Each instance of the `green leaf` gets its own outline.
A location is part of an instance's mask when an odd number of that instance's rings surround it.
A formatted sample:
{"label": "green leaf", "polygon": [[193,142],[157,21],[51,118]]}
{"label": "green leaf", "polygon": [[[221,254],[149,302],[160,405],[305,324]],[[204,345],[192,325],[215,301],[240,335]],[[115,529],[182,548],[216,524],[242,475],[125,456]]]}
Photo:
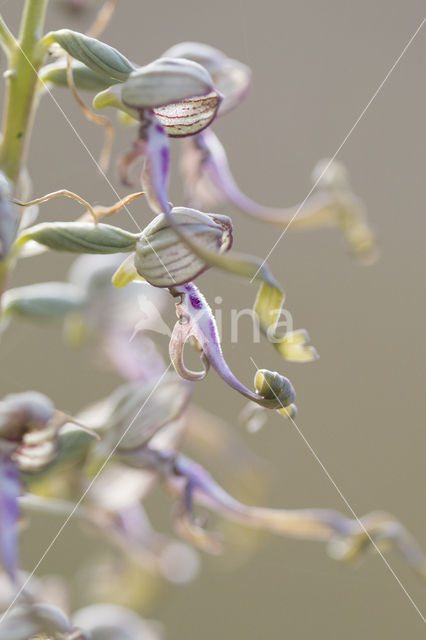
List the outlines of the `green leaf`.
{"label": "green leaf", "polygon": [[[97,72],[90,68],[80,61],[74,60],[72,63],[72,73],[74,83],[77,89],[81,90],[96,91],[101,91],[118,82],[118,80]],[[68,87],[67,68],[66,60],[62,57],[55,62],[47,65],[42,68],[40,72],[40,79],[46,83],[51,83],[57,86]]]}
{"label": "green leaf", "polygon": [[43,40],[44,44],[48,45],[54,42],[58,43],[69,55],[83,63],[96,72],[100,74],[105,75],[120,81],[126,80],[135,67],[118,51],[114,48],[96,39],[68,29],[62,29],[47,34]]}
{"label": "green leaf", "polygon": [[69,313],[80,309],[84,302],[84,292],[74,285],[64,282],[45,282],[35,284],[28,286],[11,289],[5,292],[3,300],[3,312],[5,316],[16,316],[38,320],[47,320],[61,318],[65,316]]}
{"label": "green leaf", "polygon": [[48,223],[42,223],[29,228],[19,237],[16,244],[19,248],[31,240],[56,251],[62,251],[76,253],[109,254],[134,251],[139,234],[132,234],[117,227],[101,223],[96,224],[80,222],[52,222]]}

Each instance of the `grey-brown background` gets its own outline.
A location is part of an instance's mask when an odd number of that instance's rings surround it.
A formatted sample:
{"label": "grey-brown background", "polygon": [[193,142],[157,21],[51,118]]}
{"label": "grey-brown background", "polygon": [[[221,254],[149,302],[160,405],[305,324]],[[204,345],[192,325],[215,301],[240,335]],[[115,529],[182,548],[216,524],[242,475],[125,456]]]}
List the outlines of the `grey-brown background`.
{"label": "grey-brown background", "polygon": [[[425,217],[425,29],[414,41],[338,155],[349,167],[356,190],[366,201],[383,255],[374,267],[358,267],[347,255],[337,232],[287,233],[272,254],[271,266],[284,285],[296,325],[308,328],[322,359],[310,366],[284,365],[270,348],[249,345],[249,326],[238,346],[228,344],[225,328],[224,347],[231,364],[248,383],[252,376],[251,356],[263,365],[285,371],[297,386],[299,411],[297,424],[358,515],[377,507],[395,513],[425,545],[424,489],[425,343],[424,253]],[[122,0],[113,23],[103,37],[140,64],[148,62],[174,43],[185,40],[205,41],[252,66],[254,86],[244,105],[214,126],[226,145],[237,180],[249,194],[268,204],[289,204],[304,198],[310,187],[309,174],[317,159],[333,154],[424,17],[424,2],[322,0],[305,2],[266,0],[257,3],[230,0],[141,2]],[[250,640],[269,638],[420,638],[424,629],[418,614],[380,557],[371,557],[354,571],[328,560],[322,546],[270,537],[246,565],[228,571],[216,560],[206,559],[201,577],[191,586],[169,590],[149,613],[165,622],[170,638],[243,638]],[[59,329],[46,330],[22,324],[13,328],[2,346],[1,392],[36,388],[49,394],[61,408],[71,411],[108,392],[117,381],[105,374],[93,374],[86,361],[62,346]],[[115,198],[55,105],[47,96],[37,117],[29,166],[37,195],[63,186],[93,201],[112,203]],[[328,506],[348,510],[295,428],[271,416],[267,429],[246,439],[249,446],[275,466],[271,506]],[[203,289],[211,299],[222,294],[225,308],[249,306],[255,289],[215,273],[203,277]],[[197,388],[198,399],[234,423],[242,402],[212,375]],[[237,246],[264,256],[272,246],[278,232],[235,216]],[[62,278],[69,261],[45,256],[18,269],[13,283]],[[101,134],[86,122],[62,90],[55,93],[93,154],[100,148]],[[67,532],[44,563],[45,572],[67,565],[63,555],[84,553],[85,536],[77,539]],[[425,609],[425,588],[396,555],[389,555],[390,564],[417,604]],[[47,26],[85,29],[92,14],[68,14],[53,0]],[[25,556],[29,568],[54,532],[57,522],[39,525],[32,553]],[[72,202],[45,205],[44,218],[69,219],[77,213]],[[15,26],[21,1],[0,3],[6,17]],[[142,222],[151,216],[145,206],[132,208]],[[127,132],[116,143],[116,151],[126,148]]]}

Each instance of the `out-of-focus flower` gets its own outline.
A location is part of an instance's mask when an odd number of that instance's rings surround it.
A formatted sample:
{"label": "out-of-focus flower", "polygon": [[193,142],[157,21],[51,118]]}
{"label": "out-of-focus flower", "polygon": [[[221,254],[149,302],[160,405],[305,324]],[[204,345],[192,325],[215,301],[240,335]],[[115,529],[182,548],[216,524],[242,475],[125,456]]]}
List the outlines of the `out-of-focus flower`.
{"label": "out-of-focus flower", "polygon": [[[230,494],[238,496],[239,500],[248,503],[261,504],[266,501],[270,490],[273,473],[272,467],[268,461],[260,457],[250,449],[241,431],[210,412],[191,403],[185,415],[185,449],[189,455],[211,471],[221,484],[228,487]],[[264,533],[240,525],[229,520],[222,519],[216,524],[226,543],[226,552],[220,562],[228,571],[247,563],[265,539]],[[267,414],[267,410],[254,403],[250,403],[262,413]]]}
{"label": "out-of-focus flower", "polygon": [[244,505],[228,494],[203,467],[175,451],[157,451],[145,447],[119,454],[122,461],[134,467],[155,469],[161,474],[170,490],[180,498],[177,516],[177,527],[181,534],[197,546],[211,553],[220,553],[222,545],[217,536],[207,531],[202,520],[196,518],[194,507],[199,504],[232,521],[254,528],[297,539],[328,542],[331,556],[344,560],[355,560],[366,550],[383,549],[393,547],[401,553],[409,565],[422,576],[426,575],[426,558],[417,543],[402,525],[392,515],[372,512],[359,519],[351,519],[334,510],[326,509],[271,509]]}
{"label": "out-of-focus flower", "polygon": [[62,318],[71,312],[75,312],[81,309],[84,301],[82,289],[69,283],[57,282],[46,282],[44,283],[37,283],[27,286],[7,290],[3,297],[2,311],[3,319],[6,320],[12,316],[35,320],[48,321]]}
{"label": "out-of-focus flower", "polygon": [[76,626],[85,630],[89,633],[90,640],[160,640],[163,636],[161,629],[157,623],[152,623],[144,620],[135,613],[128,609],[114,605],[101,603],[81,609],[74,614],[73,618],[73,622]]}
{"label": "out-of-focus flower", "polygon": [[[80,288],[84,291],[84,304],[80,318],[84,323],[85,331],[100,338],[104,337],[106,342],[109,336],[115,336],[124,345],[124,341],[130,343],[134,333],[143,333],[154,328],[165,308],[168,296],[160,290],[141,283],[129,284],[126,288],[118,289],[111,284],[111,279],[124,257],[121,253],[113,256],[80,256],[74,262],[69,274],[71,284]],[[138,351],[135,347],[134,351],[135,358]],[[124,375],[123,377],[134,377]]]}
{"label": "out-of-focus flower", "polygon": [[171,372],[166,375],[162,375],[159,379],[151,379],[144,384],[139,381],[134,381],[121,386],[106,398],[78,416],[79,418],[96,430],[105,434],[104,439],[99,443],[98,450],[99,455],[107,454],[118,443],[121,448],[128,449],[141,446],[149,441],[165,427],[179,420],[186,408],[191,397],[192,387],[188,382]]}
{"label": "out-of-focus flower", "polygon": [[28,471],[37,470],[49,464],[57,451],[59,429],[72,418],[55,409],[51,401],[45,396],[37,392],[25,392],[6,396],[0,403],[0,434],[2,449],[18,467],[21,471]]}
{"label": "out-of-focus flower", "polygon": [[27,640],[38,638],[47,638],[53,640],[160,640],[163,636],[160,627],[157,623],[146,621],[129,609],[109,604],[100,604],[92,605],[76,611],[71,622],[68,616],[60,609],[51,605],[35,602],[29,602],[17,605],[6,615],[0,624],[0,640]]}
{"label": "out-of-focus flower", "polygon": [[5,396],[0,404],[0,560],[12,580],[16,582],[18,578],[18,558],[16,536],[16,529],[19,516],[18,498],[21,492],[21,472],[32,473],[39,472],[48,467],[58,454],[60,429],[68,422],[73,422],[72,418],[55,409],[49,398],[37,392],[27,392]]}
{"label": "out-of-focus flower", "polygon": [[37,603],[29,604],[16,605],[11,612],[7,614],[0,624],[0,640],[27,640],[40,637],[55,640],[63,640],[71,637],[76,640],[89,640],[88,636],[75,630],[66,615],[59,609],[50,605]]}
{"label": "out-of-focus flower", "polygon": [[85,342],[88,337],[94,337],[107,364],[126,380],[137,380],[146,384],[160,377],[165,368],[164,361],[154,343],[146,333],[150,330],[160,330],[159,320],[164,312],[168,296],[160,290],[141,283],[130,284],[125,289],[118,289],[111,284],[111,278],[123,259],[122,253],[111,256],[80,256],[74,262],[69,275],[70,283],[84,290],[84,302],[81,310],[68,315],[66,322],[66,334],[71,343],[77,345]]}

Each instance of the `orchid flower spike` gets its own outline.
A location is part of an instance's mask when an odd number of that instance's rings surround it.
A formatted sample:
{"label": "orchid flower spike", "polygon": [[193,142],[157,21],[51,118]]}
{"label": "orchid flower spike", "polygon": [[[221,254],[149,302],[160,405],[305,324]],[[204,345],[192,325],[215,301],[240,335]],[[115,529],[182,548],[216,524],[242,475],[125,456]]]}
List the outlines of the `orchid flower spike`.
{"label": "orchid flower spike", "polygon": [[[178,374],[188,380],[195,381],[203,379],[211,365],[226,383],[245,397],[267,408],[280,410],[286,407],[292,414],[296,411],[294,405],[295,397],[295,392],[289,380],[279,374],[264,370],[258,371],[255,378],[255,393],[249,389],[235,377],[225,360],[221,348],[216,323],[210,307],[204,297],[192,282],[182,286],[173,288],[173,293],[181,298],[176,305],[178,320],[175,326],[170,340],[169,351],[172,362]],[[184,364],[184,352],[185,344],[191,338],[204,364],[204,370],[197,372],[189,370]]]}

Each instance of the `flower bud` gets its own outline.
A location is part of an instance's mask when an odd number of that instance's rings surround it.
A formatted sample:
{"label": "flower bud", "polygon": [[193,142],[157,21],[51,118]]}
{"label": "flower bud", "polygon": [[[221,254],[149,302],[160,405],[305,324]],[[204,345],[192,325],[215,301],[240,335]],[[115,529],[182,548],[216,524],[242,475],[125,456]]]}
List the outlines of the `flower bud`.
{"label": "flower bud", "polygon": [[70,56],[88,66],[89,68],[98,73],[120,81],[126,80],[134,67],[121,53],[114,48],[96,39],[68,29],[62,29],[47,34],[43,41],[46,45],[55,42],[59,44]]}
{"label": "flower bud", "polygon": [[[62,461],[73,458],[80,454],[83,445],[87,448],[87,440],[97,436],[94,432],[87,429],[71,417],[56,409],[49,398],[40,393],[32,391],[8,395],[0,403],[0,452],[6,453],[22,472],[41,472],[57,458],[59,448],[63,449]],[[85,442],[66,437],[71,430],[71,435],[77,429],[85,435]],[[62,435],[58,432],[65,426],[65,431]]]}
{"label": "flower bud", "polygon": [[[72,75],[74,84],[78,90],[99,91],[105,90],[116,81],[112,78],[108,77],[103,74],[98,73],[81,62],[74,60],[72,63]],[[40,72],[40,78],[45,83],[51,83],[57,86],[64,87],[68,87],[67,66],[66,58],[62,57],[56,61],[43,67]]]}
{"label": "flower bud", "polygon": [[11,186],[9,181],[6,177],[3,172],[0,172],[0,259],[4,259],[7,255],[11,246],[15,239],[18,228],[19,220],[19,216],[16,207],[11,201]]}
{"label": "flower bud", "polygon": [[53,418],[55,411],[54,407],[50,399],[40,393],[33,391],[28,392],[6,395],[0,403],[0,437],[10,441],[19,441],[26,432],[30,430],[38,430],[43,429],[48,422]]}
{"label": "flower bud", "polygon": [[164,53],[164,57],[190,60],[201,65],[210,73],[215,87],[223,96],[223,100],[220,105],[219,110],[219,115],[223,115],[231,110],[239,104],[247,94],[251,84],[251,71],[249,67],[238,61],[227,57],[225,53],[215,48],[205,44],[196,42],[183,42],[172,47]]}
{"label": "flower bud", "polygon": [[162,634],[152,625],[141,618],[134,612],[121,606],[110,604],[98,603],[79,610],[73,615],[73,622],[78,628],[82,628],[89,632],[91,640],[127,640],[139,638],[146,640],[159,640]]}
{"label": "flower bud", "polygon": [[254,383],[256,391],[256,393],[266,399],[276,399],[283,407],[287,407],[295,402],[296,396],[293,386],[289,380],[277,372],[272,372],[265,369],[259,369],[256,374]]}
{"label": "flower bud", "polygon": [[[11,640],[27,640],[28,638],[43,637],[50,637],[54,638],[68,636],[73,630],[69,621],[65,614],[59,608],[46,604],[21,604],[15,607],[7,616],[3,616],[0,626],[0,638]],[[85,636],[79,636],[80,639]]]}
{"label": "flower bud", "polygon": [[37,320],[52,320],[63,317],[69,313],[81,309],[84,302],[84,291],[76,286],[65,282],[47,282],[43,283],[37,283],[30,286],[16,288],[6,291],[3,298],[3,313],[5,316],[12,315]]}
{"label": "flower bud", "polygon": [[[170,227],[164,214],[160,214],[143,230],[136,247],[135,265],[137,272],[151,284],[158,287],[173,287],[193,280],[207,269],[208,265],[195,255]],[[176,222],[189,237],[194,239],[208,250],[220,253],[229,249],[232,244],[232,224],[228,216],[210,215],[191,209],[179,207],[172,210],[172,214]]]}
{"label": "flower bud", "polygon": [[187,99],[208,94],[213,90],[213,84],[210,75],[200,64],[187,60],[177,60],[169,58],[161,58],[132,72],[122,87],[121,95],[124,103],[131,108],[154,108],[180,102]]}
{"label": "flower bud", "polygon": [[77,253],[98,254],[110,254],[122,252],[129,252],[134,250],[138,235],[132,234],[120,228],[102,223],[95,224],[80,222],[52,222],[39,224],[25,230],[18,240],[18,245],[21,246],[32,240],[53,250]]}
{"label": "flower bud", "polygon": [[[103,424],[107,425],[110,441],[114,447],[118,441],[117,452],[121,454],[143,446],[162,428],[175,422],[180,418],[189,401],[192,389],[187,382],[171,372],[160,381],[154,379],[147,384],[137,381],[121,386],[100,405],[96,407],[98,415],[103,411]],[[143,404],[144,410],[129,427],[129,423],[134,417],[138,409]]]}

